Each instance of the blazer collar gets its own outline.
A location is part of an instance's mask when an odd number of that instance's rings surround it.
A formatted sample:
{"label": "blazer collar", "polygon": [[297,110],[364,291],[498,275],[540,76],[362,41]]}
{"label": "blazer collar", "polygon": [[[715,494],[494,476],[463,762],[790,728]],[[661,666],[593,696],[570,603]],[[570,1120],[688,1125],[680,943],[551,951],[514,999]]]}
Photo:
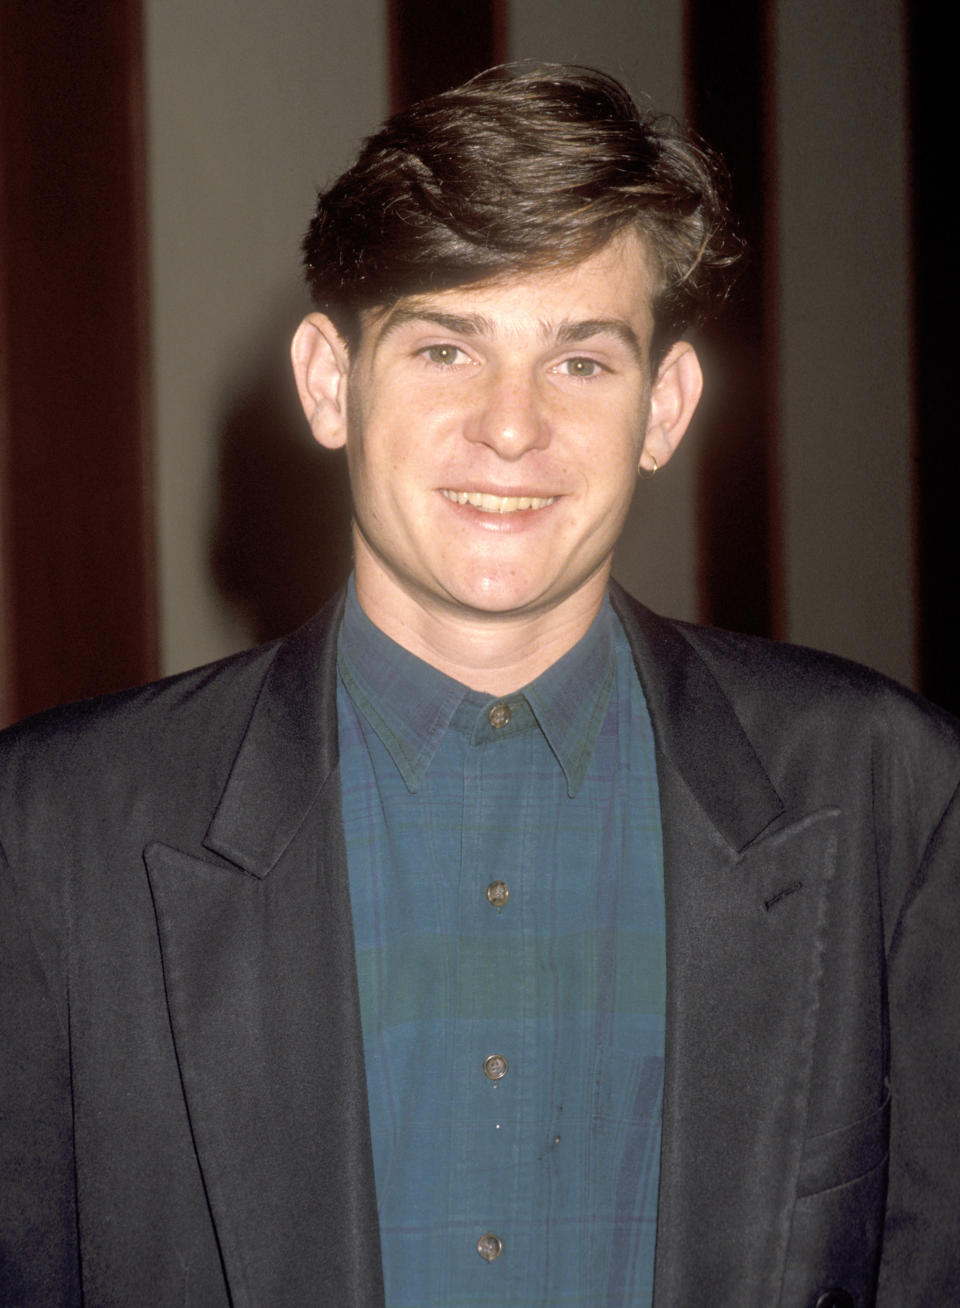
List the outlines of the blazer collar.
{"label": "blazer collar", "polygon": [[661,766],[665,761],[674,768],[733,851],[741,852],[784,812],[784,804],[745,733],[731,703],[699,653],[684,636],[680,624],[663,619],[632,599],[617,584],[611,586],[611,600],[629,638],[652,721]]}
{"label": "blazer collar", "polygon": [[267,877],[299,829],[311,805],[337,764],[337,735],[329,726],[336,721],[336,676],[337,634],[343,610],[344,597],[342,591],[305,625],[280,643],[259,695],[221,799],[204,837],[204,846],[257,877]]}

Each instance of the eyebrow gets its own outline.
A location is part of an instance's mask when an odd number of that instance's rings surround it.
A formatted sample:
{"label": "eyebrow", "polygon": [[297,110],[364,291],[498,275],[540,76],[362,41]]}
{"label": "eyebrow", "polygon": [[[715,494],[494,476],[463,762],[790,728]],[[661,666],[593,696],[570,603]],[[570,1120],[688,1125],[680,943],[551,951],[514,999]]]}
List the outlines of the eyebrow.
{"label": "eyebrow", "polygon": [[[425,306],[421,308],[400,306],[395,307],[381,329],[376,345],[377,350],[388,337],[409,323],[427,323],[460,336],[495,336],[496,330],[493,321],[484,315],[462,315],[448,313]],[[552,337],[559,346],[583,342],[602,335],[612,336],[628,348],[642,366],[646,363],[639,339],[629,323],[620,318],[598,318],[573,322],[565,321],[552,328],[549,324],[541,323],[541,331],[545,339]]]}
{"label": "eyebrow", "polygon": [[390,336],[410,323],[420,323],[431,324],[457,335],[470,336],[494,335],[494,328],[491,320],[482,315],[460,315],[445,313],[425,306],[421,308],[398,305],[390,313],[379,334],[377,341],[377,349]]}
{"label": "eyebrow", "polygon": [[569,344],[582,342],[600,335],[610,335],[616,338],[634,354],[638,362],[644,363],[643,352],[636,334],[630,324],[621,319],[598,319],[561,323],[556,332],[557,344]]}

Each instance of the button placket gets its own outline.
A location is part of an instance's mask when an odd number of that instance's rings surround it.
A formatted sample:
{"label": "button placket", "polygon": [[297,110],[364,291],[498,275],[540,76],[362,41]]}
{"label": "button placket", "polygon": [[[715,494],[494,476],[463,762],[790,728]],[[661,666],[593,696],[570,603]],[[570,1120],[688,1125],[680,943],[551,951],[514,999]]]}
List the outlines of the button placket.
{"label": "button placket", "polygon": [[[512,809],[517,775],[522,775],[529,748],[526,729],[528,709],[522,701],[512,705],[502,700],[483,703],[473,726],[470,745],[476,767],[475,778],[465,779],[468,810],[477,814],[469,828],[473,838],[470,855],[465,845],[463,857],[474,859],[474,875],[497,867],[513,880],[521,854],[509,832],[512,828],[497,821],[497,813]],[[498,970],[498,980],[485,1004],[481,996],[485,986],[472,996],[472,1006],[493,1020],[482,1039],[487,1047],[474,1048],[474,1059],[468,1073],[485,1107],[480,1111],[489,1131],[477,1136],[474,1164],[489,1182],[489,1193],[483,1206],[494,1221],[510,1223],[515,1207],[517,1181],[513,1174],[511,1161],[517,1127],[515,1100],[513,1053],[491,1052],[502,1041],[508,1048],[512,1045],[517,1012],[500,1008],[503,973]],[[493,880],[479,882],[484,899],[473,898],[472,914],[472,931],[487,935],[502,949],[505,938],[497,923],[509,902],[510,914],[521,901],[517,885],[495,876]],[[486,1262],[493,1263],[503,1252],[503,1236],[482,1227],[475,1237],[477,1253]],[[497,913],[494,917],[485,916],[484,902]],[[502,764],[507,758],[512,761],[506,770]],[[506,1021],[502,1029],[498,1016]]]}

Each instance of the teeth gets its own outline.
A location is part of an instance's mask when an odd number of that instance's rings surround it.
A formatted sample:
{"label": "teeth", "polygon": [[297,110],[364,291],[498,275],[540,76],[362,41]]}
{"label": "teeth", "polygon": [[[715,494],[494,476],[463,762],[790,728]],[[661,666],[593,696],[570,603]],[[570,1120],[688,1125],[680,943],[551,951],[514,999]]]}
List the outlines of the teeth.
{"label": "teeth", "polygon": [[483,493],[443,490],[443,495],[451,501],[460,504],[468,504],[485,512],[498,513],[510,513],[520,510],[538,509],[546,507],[554,502],[555,497],[540,498],[523,496],[519,497],[501,496]]}

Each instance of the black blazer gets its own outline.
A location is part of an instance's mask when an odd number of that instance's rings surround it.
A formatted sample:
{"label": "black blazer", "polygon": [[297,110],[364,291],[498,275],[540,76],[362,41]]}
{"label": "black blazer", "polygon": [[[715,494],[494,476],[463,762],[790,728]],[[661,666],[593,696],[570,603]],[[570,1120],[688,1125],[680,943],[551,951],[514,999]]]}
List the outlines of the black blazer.
{"label": "black blazer", "polygon": [[[0,1092],[3,1111],[0,1303],[239,1306],[374,1305],[383,1301],[337,761],[334,660],[339,600],[287,640],[140,690],[55,711],[12,729],[0,741],[0,966]],[[957,724],[875,674],[824,655],[662,620],[615,593],[654,722],[662,810],[667,904],[667,1048],[655,1301],[658,1307],[960,1303],[960,903],[957,880],[959,747]]]}

